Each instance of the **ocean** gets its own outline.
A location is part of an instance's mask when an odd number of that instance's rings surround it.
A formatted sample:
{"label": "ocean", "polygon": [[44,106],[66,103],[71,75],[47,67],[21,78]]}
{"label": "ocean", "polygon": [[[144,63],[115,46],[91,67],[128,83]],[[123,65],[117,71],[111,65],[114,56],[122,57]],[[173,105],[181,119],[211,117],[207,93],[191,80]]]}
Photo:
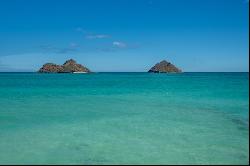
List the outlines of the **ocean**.
{"label": "ocean", "polygon": [[29,73],[0,73],[0,164],[249,164],[249,73],[192,73],[170,74],[138,73],[102,73],[80,74],[51,74]]}

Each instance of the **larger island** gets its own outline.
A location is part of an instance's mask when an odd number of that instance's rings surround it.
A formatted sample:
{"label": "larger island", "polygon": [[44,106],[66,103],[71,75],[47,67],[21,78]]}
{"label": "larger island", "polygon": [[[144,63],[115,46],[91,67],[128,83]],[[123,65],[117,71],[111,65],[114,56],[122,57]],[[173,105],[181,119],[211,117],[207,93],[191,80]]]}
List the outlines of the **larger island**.
{"label": "larger island", "polygon": [[66,61],[63,65],[59,65],[52,63],[47,63],[42,66],[39,70],[38,72],[41,73],[89,73],[91,72],[88,68],[83,66],[84,65],[79,64],[74,60],[72,59],[70,59]]}

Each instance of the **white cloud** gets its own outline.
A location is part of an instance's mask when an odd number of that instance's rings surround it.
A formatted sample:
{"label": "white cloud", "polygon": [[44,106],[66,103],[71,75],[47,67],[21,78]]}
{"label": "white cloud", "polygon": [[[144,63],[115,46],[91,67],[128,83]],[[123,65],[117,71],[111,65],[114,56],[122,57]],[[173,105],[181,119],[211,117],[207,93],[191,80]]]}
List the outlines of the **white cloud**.
{"label": "white cloud", "polygon": [[111,36],[103,34],[99,34],[97,35],[87,35],[86,38],[89,39],[99,39],[108,38]]}
{"label": "white cloud", "polygon": [[86,39],[100,39],[109,38],[110,36],[111,35],[101,34],[96,34],[92,32],[86,30],[80,27],[79,27],[75,29],[76,31],[81,33],[84,34]]}
{"label": "white cloud", "polygon": [[120,48],[124,48],[128,46],[125,44],[125,43],[117,41],[114,41],[113,44],[113,46]]}

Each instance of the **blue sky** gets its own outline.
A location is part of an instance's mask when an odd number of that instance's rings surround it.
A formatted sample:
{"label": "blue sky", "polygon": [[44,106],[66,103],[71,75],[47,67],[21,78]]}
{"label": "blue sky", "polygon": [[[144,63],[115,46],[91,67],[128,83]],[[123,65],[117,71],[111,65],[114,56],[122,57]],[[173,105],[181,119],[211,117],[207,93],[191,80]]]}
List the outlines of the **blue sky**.
{"label": "blue sky", "polygon": [[248,71],[249,49],[249,0],[0,0],[0,71],[37,71],[42,64],[47,62],[62,63],[69,58],[73,58],[94,71],[146,71],[157,62],[165,59],[173,63],[185,71]]}

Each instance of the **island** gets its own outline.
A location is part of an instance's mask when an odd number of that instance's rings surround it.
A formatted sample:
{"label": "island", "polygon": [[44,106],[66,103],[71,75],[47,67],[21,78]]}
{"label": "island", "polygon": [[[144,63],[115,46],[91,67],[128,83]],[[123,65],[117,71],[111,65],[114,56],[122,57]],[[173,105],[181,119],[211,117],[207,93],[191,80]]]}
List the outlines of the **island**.
{"label": "island", "polygon": [[71,59],[67,60],[63,65],[59,65],[52,63],[47,63],[42,66],[39,70],[38,72],[41,73],[90,73],[91,71],[87,68],[80,64],[77,64],[77,62],[75,60]]}
{"label": "island", "polygon": [[161,61],[160,63],[158,63],[154,66],[147,72],[151,73],[181,73],[182,71],[182,70],[176,67],[176,66],[165,60]]}

